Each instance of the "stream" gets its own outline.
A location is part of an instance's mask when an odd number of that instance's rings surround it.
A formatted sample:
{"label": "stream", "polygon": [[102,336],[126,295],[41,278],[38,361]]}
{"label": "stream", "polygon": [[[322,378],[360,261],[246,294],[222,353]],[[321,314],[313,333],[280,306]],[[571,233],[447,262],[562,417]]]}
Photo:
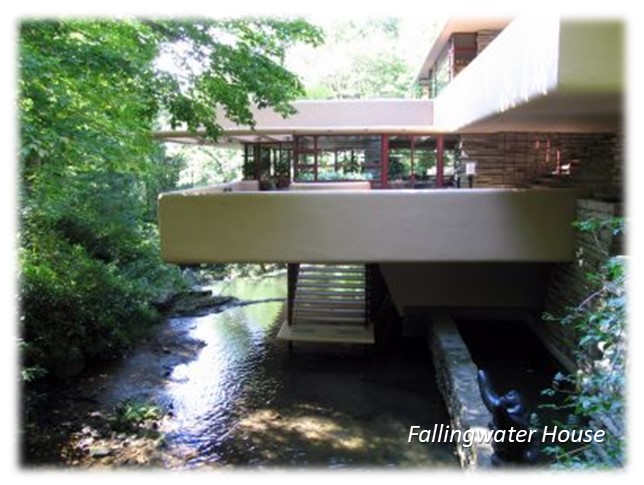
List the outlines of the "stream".
{"label": "stream", "polygon": [[[360,345],[296,343],[290,352],[287,343],[274,338],[285,315],[286,275],[279,274],[259,279],[239,279],[210,288],[215,295],[233,296],[240,301],[200,316],[170,317],[152,340],[83,386],[90,389],[97,409],[111,409],[125,401],[154,402],[167,413],[158,425],[163,444],[156,447],[154,460],[134,458],[118,459],[122,451],[113,448],[89,452],[69,464],[85,467],[130,465],[159,466],[164,468],[279,467],[398,467],[414,468],[459,467],[453,448],[450,443],[406,443],[410,426],[418,425],[425,429],[441,423],[448,424],[449,418],[437,388],[430,357],[423,341],[401,340],[384,354]],[[85,429],[86,436],[80,436],[75,444],[91,438],[93,431]],[[117,446],[134,448],[133,441]]]}

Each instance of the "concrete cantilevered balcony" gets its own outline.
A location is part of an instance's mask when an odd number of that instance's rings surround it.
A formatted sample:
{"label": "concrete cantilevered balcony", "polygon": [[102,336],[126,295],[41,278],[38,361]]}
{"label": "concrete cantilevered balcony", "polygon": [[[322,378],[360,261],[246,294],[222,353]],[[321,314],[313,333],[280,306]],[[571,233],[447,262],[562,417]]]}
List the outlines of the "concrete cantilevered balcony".
{"label": "concrete cantilevered balcony", "polygon": [[407,190],[335,190],[259,192],[246,183],[162,194],[159,205],[162,257],[167,261],[177,263],[287,262],[335,263],[358,262],[564,262],[573,259],[573,231],[571,224],[574,219],[576,199],[582,195],[579,191],[563,189],[523,190],[501,189]]}
{"label": "concrete cantilevered balcony", "polygon": [[624,52],[625,32],[623,22],[614,19],[598,20],[581,19],[563,20],[553,14],[534,15],[526,14],[516,18],[468,65],[451,82],[433,101],[433,122],[447,132],[454,131],[476,133],[507,131],[611,132],[621,126],[622,108],[625,85]]}

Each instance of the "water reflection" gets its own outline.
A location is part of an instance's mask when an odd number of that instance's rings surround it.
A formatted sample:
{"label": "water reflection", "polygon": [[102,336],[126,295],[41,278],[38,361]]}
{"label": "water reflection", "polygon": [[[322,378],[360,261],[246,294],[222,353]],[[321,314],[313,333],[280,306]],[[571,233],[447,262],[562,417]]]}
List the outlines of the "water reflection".
{"label": "water reflection", "polygon": [[[437,391],[431,363],[422,342],[406,343],[385,358],[358,346],[317,344],[296,345],[293,353],[289,352],[285,343],[274,338],[284,317],[284,303],[273,301],[237,307],[203,317],[174,319],[171,324],[188,330],[188,336],[206,343],[194,359],[173,368],[163,388],[165,401],[172,404],[174,417],[166,431],[168,447],[172,453],[182,455],[187,466],[198,466],[203,464],[329,466],[455,466],[456,462],[451,445],[406,443],[409,425],[429,427],[435,423],[448,423],[449,419]],[[213,288],[215,293],[234,296],[242,300],[260,300],[286,297],[286,277],[281,275],[258,280],[242,279]]]}
{"label": "water reflection", "polygon": [[[168,438],[173,444],[195,446],[201,459],[206,459],[207,455],[226,433],[230,425],[231,413],[253,373],[261,363],[265,350],[268,333],[274,324],[278,322],[284,303],[272,302],[231,308],[220,314],[212,314],[198,318],[185,318],[179,325],[191,325],[190,337],[206,343],[197,358],[187,363],[176,366],[170,375],[166,390],[176,418]],[[260,280],[241,279],[234,283],[224,284],[218,293],[237,297],[242,300],[260,300],[270,298],[283,298],[285,293],[284,278],[268,278]]]}

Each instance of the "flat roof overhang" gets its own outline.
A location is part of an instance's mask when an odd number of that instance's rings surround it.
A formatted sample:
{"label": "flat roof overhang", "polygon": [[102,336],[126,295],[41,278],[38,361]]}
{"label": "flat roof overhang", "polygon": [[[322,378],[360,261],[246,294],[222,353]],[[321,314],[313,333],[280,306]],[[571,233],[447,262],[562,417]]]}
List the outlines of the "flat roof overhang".
{"label": "flat roof overhang", "polygon": [[[289,118],[284,118],[271,109],[256,109],[253,114],[256,122],[254,127],[237,125],[226,118],[223,114],[218,118],[228,142],[281,141],[291,141],[294,135],[393,134],[422,134],[442,132],[433,121],[433,100],[425,99],[362,99],[360,100],[299,100],[291,103],[298,112]],[[168,141],[187,143],[199,143],[200,136],[186,131],[160,131],[155,134],[156,137]]]}

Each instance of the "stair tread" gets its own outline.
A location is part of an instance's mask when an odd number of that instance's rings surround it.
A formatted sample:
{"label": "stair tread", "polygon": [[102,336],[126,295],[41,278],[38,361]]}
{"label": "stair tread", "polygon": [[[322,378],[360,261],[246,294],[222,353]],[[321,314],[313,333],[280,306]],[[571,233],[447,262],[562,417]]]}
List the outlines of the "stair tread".
{"label": "stair tread", "polygon": [[343,300],[335,299],[331,300],[327,299],[294,299],[294,306],[301,305],[313,307],[338,306],[365,307],[365,303],[363,299],[359,299]]}
{"label": "stair tread", "polygon": [[337,281],[356,282],[362,282],[366,281],[366,277],[363,275],[354,274],[350,275],[342,275],[327,273],[305,273],[298,275],[298,281],[306,280],[325,281],[333,280]]}
{"label": "stair tread", "polygon": [[334,316],[338,315],[340,316],[344,315],[349,316],[363,316],[366,314],[365,310],[360,308],[352,309],[332,309],[326,308],[322,309],[318,308],[313,308],[309,309],[298,307],[293,307],[293,315],[313,315]]}
{"label": "stair tread", "polygon": [[347,326],[339,325],[324,325],[310,324],[288,325],[285,321],[278,333],[277,338],[282,340],[295,341],[322,342],[355,343],[371,344],[375,343],[373,328],[369,327],[351,325]]}
{"label": "stair tread", "polygon": [[302,282],[298,282],[298,288],[306,288],[319,287],[326,288],[349,289],[364,289],[364,284],[353,283],[351,284],[335,282],[333,281],[329,282],[307,281]]}
{"label": "stair tread", "polygon": [[311,286],[307,288],[299,288],[300,292],[296,291],[296,295],[298,294],[305,295],[310,294],[331,295],[341,296],[344,295],[364,296],[365,294],[364,289],[356,288],[350,288],[346,289],[342,288],[338,289],[319,287],[312,288]]}
{"label": "stair tread", "polygon": [[297,287],[303,286],[320,285],[327,287],[335,287],[360,288],[364,289],[366,285],[364,281],[346,281],[334,279],[323,280],[311,279],[299,279],[297,283]]}
{"label": "stair tread", "polygon": [[310,314],[337,314],[360,315],[365,316],[365,309],[355,308],[314,308],[310,308],[298,306],[294,306],[293,313],[294,315],[303,313]]}
{"label": "stair tread", "polygon": [[364,292],[350,291],[337,291],[303,290],[296,293],[295,298],[297,300],[304,296],[308,297],[313,296],[335,297],[335,299],[340,300],[344,299],[353,301],[364,300]]}
{"label": "stair tread", "polygon": [[365,270],[361,268],[341,268],[333,267],[335,268],[325,267],[300,267],[299,272],[321,273],[324,274],[329,273],[352,274],[365,274]]}
{"label": "stair tread", "polygon": [[364,315],[360,316],[346,316],[326,315],[328,316],[320,315],[309,315],[293,314],[292,324],[295,325],[300,322],[306,322],[347,323],[353,323],[361,325],[364,325],[365,321]]}
{"label": "stair tread", "polygon": [[300,274],[298,277],[298,281],[307,280],[322,281],[335,280],[353,282],[362,282],[366,281],[365,277],[361,275],[356,275],[352,276],[346,275],[337,275],[329,273],[330,274]]}
{"label": "stair tread", "polygon": [[364,274],[365,270],[362,268],[357,268],[329,267],[300,267],[299,272],[325,273],[345,273],[349,274],[353,273],[360,274]]}
{"label": "stair tread", "polygon": [[300,264],[299,268],[314,269],[329,269],[352,270],[364,270],[364,265],[354,264],[341,264],[335,265],[331,264],[327,265],[319,264],[320,265],[310,264]]}

